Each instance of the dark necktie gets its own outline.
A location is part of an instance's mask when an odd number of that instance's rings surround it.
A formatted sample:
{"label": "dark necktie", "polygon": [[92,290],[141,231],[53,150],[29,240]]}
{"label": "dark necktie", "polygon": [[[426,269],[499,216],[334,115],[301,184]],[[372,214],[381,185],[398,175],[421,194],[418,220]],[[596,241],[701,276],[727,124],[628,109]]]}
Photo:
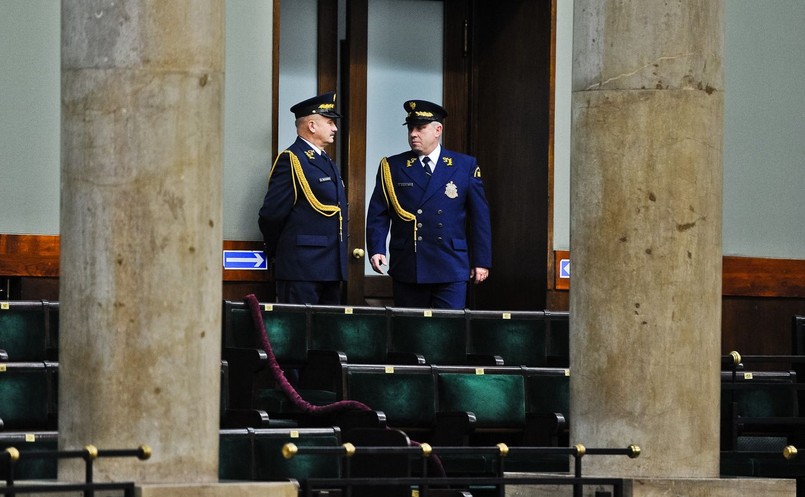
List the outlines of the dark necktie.
{"label": "dark necktie", "polygon": [[422,162],[425,172],[430,177],[432,173],[430,165],[430,158],[426,155],[422,160]]}

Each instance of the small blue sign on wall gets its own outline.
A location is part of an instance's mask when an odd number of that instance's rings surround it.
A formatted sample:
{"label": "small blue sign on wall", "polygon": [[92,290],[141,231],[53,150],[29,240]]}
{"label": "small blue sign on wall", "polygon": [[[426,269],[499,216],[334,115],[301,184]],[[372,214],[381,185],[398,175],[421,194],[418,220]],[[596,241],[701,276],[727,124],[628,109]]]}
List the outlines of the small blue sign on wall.
{"label": "small blue sign on wall", "polygon": [[568,279],[570,278],[570,259],[561,259],[559,262],[559,278]]}
{"label": "small blue sign on wall", "polygon": [[223,268],[230,270],[268,270],[268,265],[263,251],[255,250],[223,250]]}

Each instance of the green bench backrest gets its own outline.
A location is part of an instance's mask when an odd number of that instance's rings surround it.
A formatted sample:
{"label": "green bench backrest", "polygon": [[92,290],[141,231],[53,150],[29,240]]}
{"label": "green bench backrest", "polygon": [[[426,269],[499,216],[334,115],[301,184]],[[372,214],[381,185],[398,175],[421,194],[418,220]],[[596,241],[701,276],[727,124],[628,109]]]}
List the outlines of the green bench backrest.
{"label": "green bench backrest", "polygon": [[51,391],[55,392],[55,388],[50,388],[50,383],[55,382],[55,373],[40,363],[0,363],[0,417],[6,428],[20,428],[43,429],[48,425],[51,403],[56,401],[49,396]]}
{"label": "green bench backrest", "polygon": [[518,317],[516,313],[497,313],[495,318],[491,314],[484,317],[472,317],[470,324],[469,351],[476,354],[499,355],[506,365],[535,366],[546,366],[546,324],[543,316],[535,317]]}
{"label": "green bench backrest", "polygon": [[17,361],[24,362],[28,361],[45,360],[46,356],[47,339],[44,306],[40,303],[30,303],[30,305],[18,305],[14,303],[0,302],[0,348],[8,353],[9,361]]}
{"label": "green bench backrest", "polygon": [[348,307],[327,311],[319,309],[311,314],[311,329],[310,348],[316,350],[335,350],[345,353],[350,363],[385,363],[387,354],[387,319],[385,313],[381,308],[371,311],[364,309],[358,310]]}
{"label": "green bench backrest", "polygon": [[437,377],[440,412],[460,411],[470,411],[475,414],[477,427],[508,428],[522,428],[525,424],[525,408],[524,377],[518,374],[485,374],[439,373]]}
{"label": "green bench backrest", "polygon": [[362,402],[375,410],[384,411],[389,426],[427,428],[433,425],[436,410],[435,402],[436,396],[435,381],[430,368],[384,367],[380,366],[375,368],[352,369],[348,368],[346,372],[347,392],[350,399]]}
{"label": "green bench backrest", "polygon": [[391,333],[391,350],[395,352],[415,353],[423,355],[427,364],[444,365],[462,365],[467,363],[467,326],[466,319],[463,313],[450,313],[431,311],[429,317],[426,311],[419,312],[413,311],[392,314]]}
{"label": "green bench backrest", "polygon": [[[307,335],[306,314],[303,307],[290,310],[279,305],[263,306],[262,314],[267,336],[273,352],[279,363],[297,364],[305,362],[307,358]],[[225,330],[225,346],[248,348],[261,348],[260,337],[254,326],[250,310],[245,307],[232,307],[229,312],[229,330]]]}

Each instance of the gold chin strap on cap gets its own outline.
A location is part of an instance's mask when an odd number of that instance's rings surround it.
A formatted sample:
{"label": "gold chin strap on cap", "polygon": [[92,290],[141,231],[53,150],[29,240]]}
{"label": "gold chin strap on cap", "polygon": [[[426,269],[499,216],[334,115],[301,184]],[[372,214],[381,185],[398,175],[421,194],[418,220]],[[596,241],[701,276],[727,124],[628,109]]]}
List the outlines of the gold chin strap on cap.
{"label": "gold chin strap on cap", "polygon": [[400,219],[407,222],[413,222],[413,230],[414,252],[416,252],[417,240],[417,224],[415,215],[403,209],[398,200],[394,188],[390,168],[385,156],[381,161],[381,170],[382,168],[381,179],[384,193],[386,197],[387,204],[391,206]]}
{"label": "gold chin strap on cap", "polygon": [[297,195],[296,192],[297,181],[306,199],[313,209],[320,214],[326,217],[331,217],[338,213],[339,223],[339,241],[343,241],[343,218],[340,206],[336,205],[328,205],[324,204],[317,199],[312,191],[306,178],[300,162],[296,155],[290,151],[286,150],[289,156],[291,164],[291,171],[294,187],[294,202],[296,202]]}

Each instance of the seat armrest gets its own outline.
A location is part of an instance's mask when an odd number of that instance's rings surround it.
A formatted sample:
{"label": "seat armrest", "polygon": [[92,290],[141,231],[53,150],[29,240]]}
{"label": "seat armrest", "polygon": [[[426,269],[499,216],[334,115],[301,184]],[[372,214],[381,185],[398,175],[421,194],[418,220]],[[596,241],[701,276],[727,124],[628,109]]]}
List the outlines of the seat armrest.
{"label": "seat armrest", "polygon": [[504,366],[504,361],[502,357],[498,355],[479,354],[471,353],[466,354],[467,360],[467,364],[475,366]]}

